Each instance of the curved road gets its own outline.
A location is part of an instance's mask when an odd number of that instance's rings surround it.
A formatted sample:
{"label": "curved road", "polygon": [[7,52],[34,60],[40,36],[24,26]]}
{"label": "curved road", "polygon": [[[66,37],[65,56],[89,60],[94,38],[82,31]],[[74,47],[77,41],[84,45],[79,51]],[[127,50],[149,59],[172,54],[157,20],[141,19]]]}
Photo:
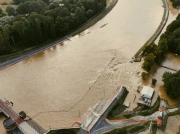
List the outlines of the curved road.
{"label": "curved road", "polygon": [[162,19],[162,20],[159,26],[155,32],[150,38],[150,39],[146,41],[146,42],[139,50],[133,57],[133,59],[138,60],[142,58],[142,54],[144,47],[149,45],[155,41],[160,34],[166,24],[167,21],[169,16],[169,10],[170,10],[169,6],[167,2],[167,0],[162,0],[163,4],[164,12]]}

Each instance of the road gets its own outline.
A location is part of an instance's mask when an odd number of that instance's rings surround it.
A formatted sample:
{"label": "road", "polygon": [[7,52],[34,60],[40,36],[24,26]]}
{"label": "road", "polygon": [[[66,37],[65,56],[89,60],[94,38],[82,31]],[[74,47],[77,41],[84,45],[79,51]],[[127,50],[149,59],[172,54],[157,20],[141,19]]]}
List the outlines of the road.
{"label": "road", "polygon": [[22,123],[17,127],[25,134],[39,134],[39,133],[25,122],[24,122]]}
{"label": "road", "polygon": [[163,4],[164,12],[161,23],[160,24],[155,32],[150,38],[150,40],[149,38],[146,42],[139,50],[133,57],[134,61],[137,61],[135,60],[140,61],[138,60],[142,58],[142,54],[143,50],[145,47],[146,46],[147,46],[154,42],[160,34],[166,24],[167,21],[169,16],[169,8],[170,10],[167,0],[162,0]]}
{"label": "road", "polygon": [[[129,119],[125,119],[117,121],[116,123],[112,123],[105,118],[106,117],[101,117],[96,124],[91,130],[91,134],[98,134],[108,132],[113,130],[117,128],[121,128],[127,126],[138,124],[146,121],[156,121],[158,117],[158,111],[148,116],[136,116]],[[167,102],[161,99],[160,103],[160,107],[163,107],[164,109],[163,114],[164,112],[164,117],[169,111],[169,113],[174,112],[178,110],[180,110],[180,107],[172,108],[168,108],[167,103]],[[82,133],[80,134],[84,134],[86,133]]]}
{"label": "road", "polygon": [[98,134],[108,132],[118,128],[126,127],[127,126],[139,124],[144,122],[153,120],[156,121],[158,116],[158,112],[155,112],[154,114],[147,116],[136,116],[132,118],[128,119],[123,119],[118,121],[114,123],[112,123],[105,118],[103,117],[98,121],[91,131],[91,134]]}
{"label": "road", "polygon": [[71,35],[67,36],[63,38],[53,42],[45,46],[43,46],[40,48],[30,51],[27,52],[27,54],[23,54],[22,56],[18,56],[17,58],[13,58],[13,59],[7,61],[0,64],[0,70],[1,70],[16,63],[18,63],[18,62],[26,59],[33,56],[34,55],[44,51],[65,41],[65,40],[69,40],[71,37]]}

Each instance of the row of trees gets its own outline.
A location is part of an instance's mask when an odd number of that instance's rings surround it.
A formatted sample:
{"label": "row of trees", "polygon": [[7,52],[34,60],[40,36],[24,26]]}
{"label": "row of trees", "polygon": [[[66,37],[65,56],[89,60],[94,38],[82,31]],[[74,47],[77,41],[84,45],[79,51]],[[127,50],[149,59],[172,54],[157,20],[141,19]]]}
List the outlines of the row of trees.
{"label": "row of trees", "polygon": [[164,32],[160,38],[160,40],[166,39],[165,40],[167,41],[167,45],[169,49],[170,52],[180,55],[180,23],[179,14],[177,18],[177,19],[172,22],[167,28],[165,34]]}
{"label": "row of trees", "polygon": [[5,16],[0,18],[0,55],[7,54],[37,45],[52,39],[63,36],[75,29],[84,23],[93,16],[102,10],[106,5],[106,0],[64,0],[60,3],[52,3],[48,5],[40,0],[34,0],[29,1],[25,1],[24,3],[21,3],[15,12],[10,6],[6,10],[10,16]]}
{"label": "row of trees", "polygon": [[142,68],[146,71],[148,72],[152,69],[151,68],[154,64],[155,63],[160,64],[163,60],[167,54],[168,52],[168,48],[166,39],[161,39],[158,43],[158,45],[157,45],[154,43],[147,46],[145,48],[143,51],[144,59],[144,63],[143,61]]}
{"label": "row of trees", "polygon": [[162,34],[158,43],[158,45],[152,44],[146,47],[145,48],[143,52],[144,58],[144,62],[142,66],[143,69],[147,71],[150,71],[152,66],[155,62],[158,64],[160,64],[163,60],[168,52],[168,51],[173,53],[176,54],[180,55],[180,14],[179,14],[176,19],[171,24],[167,26],[166,31]]}

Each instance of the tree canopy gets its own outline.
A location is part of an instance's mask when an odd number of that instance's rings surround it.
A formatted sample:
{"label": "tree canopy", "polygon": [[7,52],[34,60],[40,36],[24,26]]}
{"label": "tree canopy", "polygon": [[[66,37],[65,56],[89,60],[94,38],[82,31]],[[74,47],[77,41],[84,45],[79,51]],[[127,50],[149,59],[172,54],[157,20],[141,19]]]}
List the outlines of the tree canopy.
{"label": "tree canopy", "polygon": [[153,53],[149,53],[151,54],[146,55],[144,59],[144,63],[142,64],[142,68],[147,71],[149,72],[150,71],[152,66],[153,66],[155,58],[154,54]]}
{"label": "tree canopy", "polygon": [[56,2],[49,4],[49,0],[14,0],[14,2],[20,4],[15,11],[13,7],[9,6],[6,8],[6,12],[7,12],[9,16],[4,16],[3,10],[0,10],[0,15],[2,14],[3,17],[0,16],[0,55],[7,54],[25,49],[26,48],[34,46],[53,39],[65,36],[68,33],[74,30],[84,23],[103,9],[106,5],[106,0],[63,0],[60,2]]}
{"label": "tree canopy", "polygon": [[170,0],[172,3],[173,7],[175,7],[175,8],[179,6],[180,6],[180,1],[178,0]]}
{"label": "tree canopy", "polygon": [[175,73],[167,72],[166,71],[163,75],[163,79],[162,80],[164,83],[164,87],[165,91],[169,97],[172,97],[170,98],[175,99],[180,98],[180,71],[179,71]]}
{"label": "tree canopy", "polygon": [[14,8],[11,6],[7,6],[6,11],[7,12],[9,16],[15,16],[16,12]]}
{"label": "tree canopy", "polygon": [[[178,16],[172,23],[168,25],[165,32],[161,35],[160,40],[159,42],[165,46],[167,45],[168,47],[168,51],[169,51],[176,54],[180,55],[180,17],[179,17],[180,15],[178,15]],[[165,48],[167,48],[166,46]]]}
{"label": "tree canopy", "polygon": [[32,1],[27,1],[23,3],[20,4],[16,10],[18,14],[31,14],[29,13],[35,12],[40,13],[41,11],[46,9],[47,8],[47,4],[40,0],[30,0]]}

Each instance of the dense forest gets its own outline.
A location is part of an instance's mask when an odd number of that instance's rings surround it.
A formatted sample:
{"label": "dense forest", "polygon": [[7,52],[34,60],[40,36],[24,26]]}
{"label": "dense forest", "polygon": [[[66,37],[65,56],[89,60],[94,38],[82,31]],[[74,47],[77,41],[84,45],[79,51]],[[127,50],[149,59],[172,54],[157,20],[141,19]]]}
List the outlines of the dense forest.
{"label": "dense forest", "polygon": [[159,39],[158,45],[154,44],[152,44],[146,47],[145,48],[143,52],[144,58],[144,62],[142,66],[143,69],[147,71],[150,71],[154,63],[160,64],[164,59],[167,53],[170,52],[171,52],[177,55],[180,55],[180,14],[179,14],[176,19],[172,23],[168,25],[165,32],[160,36],[160,41]]}
{"label": "dense forest", "polygon": [[161,35],[160,40],[160,41],[165,40],[168,47],[168,50],[173,53],[176,54],[180,55],[180,14],[179,14],[176,19],[177,20],[174,20],[171,24],[167,26],[166,31]]}
{"label": "dense forest", "polygon": [[178,8],[176,7],[180,7],[180,0],[170,0],[172,3],[173,7]]}
{"label": "dense forest", "polygon": [[6,7],[6,12],[3,12],[0,8],[0,55],[8,54],[22,50],[26,48],[32,47],[53,39],[62,37],[63,36],[75,29],[84,23],[106,7],[106,0],[62,0],[59,2],[51,2],[51,3],[47,0],[13,0],[15,4],[19,4],[16,10],[11,6]]}

